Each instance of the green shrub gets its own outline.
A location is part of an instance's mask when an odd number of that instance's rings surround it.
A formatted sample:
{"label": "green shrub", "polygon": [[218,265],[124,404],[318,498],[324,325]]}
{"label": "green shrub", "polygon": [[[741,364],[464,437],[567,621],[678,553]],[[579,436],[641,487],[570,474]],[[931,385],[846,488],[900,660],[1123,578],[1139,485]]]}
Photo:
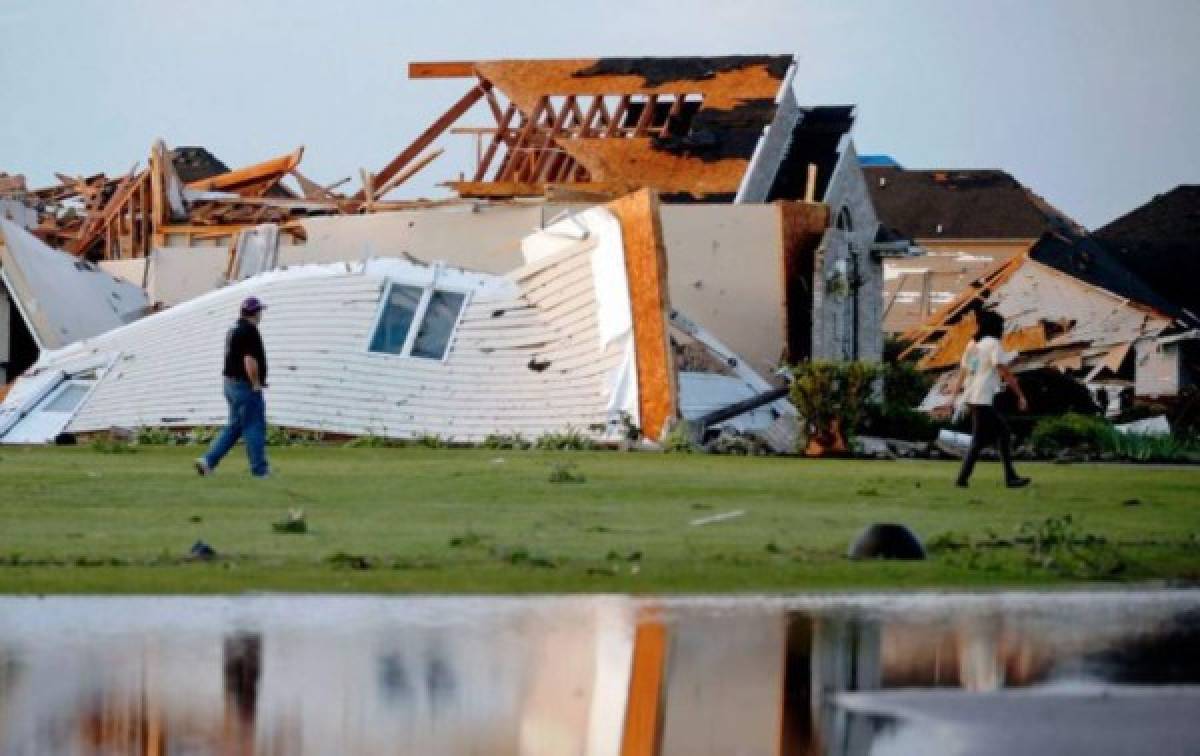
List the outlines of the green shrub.
{"label": "green shrub", "polygon": [[510,434],[493,433],[488,435],[481,444],[483,448],[495,450],[526,450],[532,448],[533,442],[526,439],[520,433]]}
{"label": "green shrub", "polygon": [[557,433],[552,432],[544,434],[538,438],[535,445],[537,449],[542,450],[575,451],[595,449],[595,443],[587,436],[577,429],[569,427],[565,432]]}
{"label": "green shrub", "polygon": [[1115,433],[1111,425],[1101,418],[1073,413],[1069,413],[1059,416],[1045,418],[1037,422],[1030,437],[1030,443],[1039,454],[1050,454],[1065,450],[1100,452],[1111,446],[1111,438]]}
{"label": "green shrub", "polygon": [[448,442],[438,434],[424,433],[415,439],[416,445],[426,448],[433,449],[440,449],[449,446]]}
{"label": "green shrub", "polygon": [[691,426],[685,421],[680,421],[670,429],[663,439],[662,445],[665,452],[672,453],[692,453],[697,449],[693,441]]}
{"label": "green shrub", "polygon": [[846,447],[846,436],[860,426],[875,381],[881,374],[880,366],[872,363],[860,362],[809,361],[792,366],[791,400],[805,424],[809,435],[815,437],[820,445],[827,448]]}
{"label": "green shrub", "polygon": [[404,441],[368,433],[368,434],[353,438],[345,442],[344,446],[350,448],[396,448],[405,446]]}
{"label": "green shrub", "polygon": [[1132,433],[1124,434],[1113,430],[1109,436],[1105,450],[1113,453],[1122,459],[1135,462],[1148,463],[1167,463],[1200,462],[1200,440],[1193,438],[1179,438],[1172,436],[1158,436]]}
{"label": "green shrub", "polygon": [[137,438],[137,444],[142,445],[173,445],[177,443],[177,438],[173,432],[165,428],[161,428],[144,427],[138,429]]}
{"label": "green shrub", "polygon": [[197,426],[190,431],[187,437],[188,443],[194,445],[209,445],[215,438],[219,429],[209,426]]}
{"label": "green shrub", "polygon": [[116,454],[137,452],[136,448],[127,442],[110,436],[98,436],[92,440],[90,447],[93,452]]}

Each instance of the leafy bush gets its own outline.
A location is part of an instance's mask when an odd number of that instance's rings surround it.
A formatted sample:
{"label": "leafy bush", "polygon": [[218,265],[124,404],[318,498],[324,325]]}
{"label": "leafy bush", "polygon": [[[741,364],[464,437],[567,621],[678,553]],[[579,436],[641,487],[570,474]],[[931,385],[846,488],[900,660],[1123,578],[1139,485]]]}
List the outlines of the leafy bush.
{"label": "leafy bush", "polygon": [[1039,454],[1050,454],[1065,450],[1100,452],[1111,446],[1111,438],[1115,433],[1111,425],[1101,418],[1073,413],[1068,413],[1060,416],[1045,418],[1037,422],[1030,437],[1030,443]]}
{"label": "leafy bush", "polygon": [[662,444],[664,451],[670,453],[691,453],[697,450],[692,438],[692,429],[686,421],[680,421],[673,426],[664,437]]}
{"label": "leafy bush", "polygon": [[396,448],[404,446],[404,441],[397,439],[392,439],[385,436],[376,435],[372,433],[353,438],[345,442],[344,446],[350,448]]}
{"label": "leafy bush", "polygon": [[137,452],[136,448],[127,442],[110,436],[98,436],[92,440],[90,447],[92,451],[100,453],[107,453],[116,454]]}
{"label": "leafy bush", "polygon": [[1110,432],[1105,449],[1123,459],[1135,462],[1156,463],[1200,462],[1200,439],[1192,438],[1180,438],[1172,436],[1159,436],[1140,434],[1124,434],[1114,430]]}
{"label": "leafy bush", "polygon": [[177,442],[177,438],[170,430],[163,428],[159,428],[144,427],[138,429],[137,438],[137,444],[142,445],[173,445]]}
{"label": "leafy bush", "polygon": [[878,365],[862,362],[808,361],[792,367],[791,399],[807,427],[808,435],[822,449],[840,451],[846,448],[846,433],[858,428],[873,390],[873,384],[881,372]]}
{"label": "leafy bush", "polygon": [[208,426],[197,426],[192,429],[188,435],[187,440],[189,444],[198,445],[209,445],[215,438],[219,429]]}
{"label": "leafy bush", "polygon": [[532,448],[533,443],[523,437],[521,433],[509,434],[494,433],[488,435],[481,444],[483,448],[495,450],[526,450]]}
{"label": "leafy bush", "polygon": [[450,444],[438,434],[424,433],[415,439],[415,443],[419,446],[431,449],[438,449],[445,448]]}
{"label": "leafy bush", "polygon": [[591,439],[575,428],[568,427],[565,432],[557,433],[545,433],[536,440],[536,448],[540,450],[568,450],[573,451],[594,449],[595,444]]}
{"label": "leafy bush", "polygon": [[887,403],[880,405],[868,405],[863,421],[857,430],[872,435],[887,438],[914,441],[931,441],[936,439],[939,431],[947,425],[912,407],[898,404]]}

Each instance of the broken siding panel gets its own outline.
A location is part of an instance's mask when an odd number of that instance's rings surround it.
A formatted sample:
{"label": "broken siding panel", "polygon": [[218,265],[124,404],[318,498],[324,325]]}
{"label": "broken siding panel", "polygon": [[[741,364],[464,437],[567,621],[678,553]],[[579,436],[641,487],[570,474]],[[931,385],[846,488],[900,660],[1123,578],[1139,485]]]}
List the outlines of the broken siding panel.
{"label": "broken siding panel", "polygon": [[[506,296],[484,291],[472,296],[445,362],[368,353],[367,343],[375,322],[384,281],[369,275],[287,276],[254,289],[270,308],[261,326],[270,361],[268,419],[273,423],[334,433],[406,436],[434,433],[458,440],[476,441],[493,432],[520,432],[530,435],[606,422],[607,385],[623,354],[614,346],[600,352],[595,316],[566,318],[541,311],[514,286]],[[114,425],[207,425],[225,422],[219,375],[224,337],[244,292],[227,290],[216,292],[181,318],[169,312],[138,324],[138,328],[104,347],[130,350],[105,379],[72,424],[73,431],[101,430]],[[562,269],[589,272],[586,249],[559,262]],[[541,374],[528,368],[532,353],[549,365]],[[517,314],[509,334],[498,326],[510,313]],[[540,275],[556,277],[553,265]],[[582,290],[575,295],[587,301],[591,293]],[[529,345],[524,349],[503,349],[504,345]],[[488,329],[472,330],[479,323],[488,323]]]}

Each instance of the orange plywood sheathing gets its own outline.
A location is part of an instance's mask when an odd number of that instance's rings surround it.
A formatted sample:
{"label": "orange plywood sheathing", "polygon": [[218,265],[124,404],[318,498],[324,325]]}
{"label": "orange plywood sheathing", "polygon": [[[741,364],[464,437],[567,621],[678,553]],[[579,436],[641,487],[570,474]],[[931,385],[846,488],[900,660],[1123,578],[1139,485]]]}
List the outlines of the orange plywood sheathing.
{"label": "orange plywood sheathing", "polygon": [[[1017,273],[1028,258],[1028,252],[1001,263],[976,280],[958,297],[938,310],[921,326],[905,334],[902,339],[910,344],[899,356],[901,360],[905,359],[922,349],[927,350],[932,346],[935,350],[920,361],[920,366],[925,369],[933,369],[932,364],[943,364],[945,357],[937,360],[931,359],[934,353],[943,351],[943,344],[937,343],[941,334],[953,329],[968,316],[974,324],[974,319],[969,312],[971,308],[983,302],[1000,286]],[[964,342],[959,348],[958,355],[965,346]],[[951,365],[958,363],[956,357]]]}
{"label": "orange plywood sheathing", "polygon": [[677,394],[673,356],[669,342],[669,301],[667,285],[667,265],[661,227],[657,194],[651,190],[641,190],[607,205],[620,222],[631,302],[637,369],[640,423],[644,437],[658,441],[677,414]]}
{"label": "orange plywood sheathing", "polygon": [[230,192],[249,197],[262,197],[285,176],[296,168],[302,157],[304,148],[300,147],[291,153],[243,168],[189,183],[187,188],[200,191],[217,191]]}
{"label": "orange plywood sheathing", "polygon": [[779,201],[778,205],[780,213],[783,287],[784,295],[782,304],[784,329],[784,361],[794,363],[811,356],[813,285],[816,252],[829,224],[829,208],[826,204],[791,201]]}
{"label": "orange plywood sheathing", "polygon": [[661,749],[663,714],[663,693],[665,681],[668,639],[666,627],[662,621],[646,612],[639,620],[634,637],[633,657],[622,737],[621,756],[657,756]]}

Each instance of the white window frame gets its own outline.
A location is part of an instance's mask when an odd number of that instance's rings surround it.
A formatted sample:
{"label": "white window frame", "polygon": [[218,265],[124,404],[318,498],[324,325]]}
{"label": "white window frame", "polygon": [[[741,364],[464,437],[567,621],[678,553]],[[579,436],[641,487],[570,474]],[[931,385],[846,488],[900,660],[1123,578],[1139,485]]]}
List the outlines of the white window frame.
{"label": "white window frame", "polygon": [[[431,280],[425,284],[389,278],[386,281],[373,325],[368,333],[365,346],[369,356],[384,358],[416,359],[443,363],[450,357],[453,342],[471,300],[472,290],[467,287],[443,285],[439,283],[440,266],[436,266]],[[435,291],[463,294],[463,301],[451,330],[444,354],[439,358],[411,354],[416,338],[424,321],[430,302]],[[370,348],[388,306],[393,286],[405,286],[423,289],[414,313],[412,322],[403,345],[399,353],[381,352]]]}

